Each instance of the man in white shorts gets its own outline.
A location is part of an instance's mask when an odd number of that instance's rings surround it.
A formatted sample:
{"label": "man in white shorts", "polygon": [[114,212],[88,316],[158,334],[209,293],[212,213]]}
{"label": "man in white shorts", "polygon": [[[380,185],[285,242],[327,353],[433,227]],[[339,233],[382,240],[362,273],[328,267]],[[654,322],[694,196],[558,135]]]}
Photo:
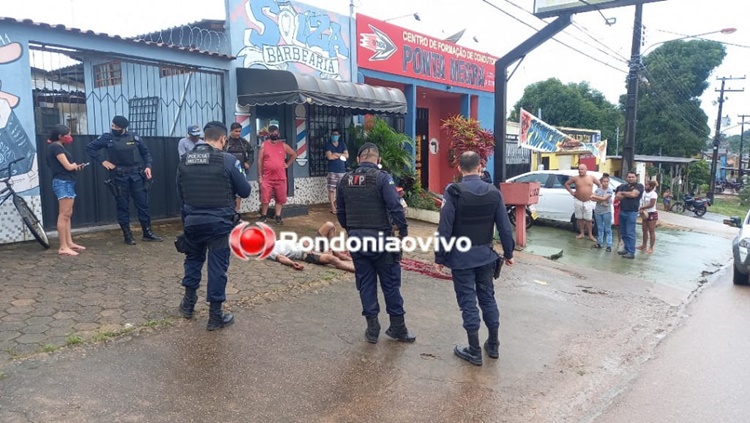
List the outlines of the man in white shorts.
{"label": "man in white shorts", "polygon": [[[289,240],[277,240],[274,245],[274,250],[270,253],[269,258],[282,264],[292,267],[297,270],[304,270],[304,266],[294,260],[297,260],[318,265],[332,265],[339,269],[354,273],[355,269],[351,258],[343,252],[332,251],[328,252],[316,252],[310,251],[310,246],[305,245],[301,242],[296,242]],[[329,240],[335,237],[335,225],[331,222],[326,222],[316,233],[316,237],[327,237]]]}
{"label": "man in white shorts", "polygon": [[[581,163],[578,167],[578,175],[570,178],[565,182],[564,186],[569,193],[574,196],[574,213],[579,230],[579,234],[576,238],[581,240],[584,236],[584,228],[587,229],[589,239],[594,242],[598,241],[593,235],[593,212],[596,204],[590,199],[594,189],[594,185],[601,187],[601,182],[593,176],[587,174],[587,166]],[[571,189],[571,184],[575,184],[575,191]]]}

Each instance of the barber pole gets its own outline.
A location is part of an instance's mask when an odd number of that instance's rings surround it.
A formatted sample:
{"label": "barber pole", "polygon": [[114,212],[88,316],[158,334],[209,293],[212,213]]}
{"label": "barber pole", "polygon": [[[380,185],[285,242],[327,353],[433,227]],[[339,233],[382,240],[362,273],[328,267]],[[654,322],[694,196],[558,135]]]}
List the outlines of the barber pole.
{"label": "barber pole", "polygon": [[298,104],[295,109],[296,135],[296,147],[297,157],[296,161],[298,165],[304,166],[308,163],[307,154],[307,138],[306,115],[306,109],[304,105]]}

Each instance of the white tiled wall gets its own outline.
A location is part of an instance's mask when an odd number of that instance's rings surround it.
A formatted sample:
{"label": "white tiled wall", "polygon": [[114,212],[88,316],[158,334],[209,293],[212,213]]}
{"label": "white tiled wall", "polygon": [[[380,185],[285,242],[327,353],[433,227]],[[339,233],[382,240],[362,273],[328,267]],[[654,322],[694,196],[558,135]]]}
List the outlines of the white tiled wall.
{"label": "white tiled wall", "polygon": [[[33,236],[26,227],[23,222],[20,215],[13,204],[12,198],[8,198],[6,202],[0,206],[0,244],[34,240]],[[41,203],[41,196],[33,196],[23,197],[39,219],[42,216]]]}

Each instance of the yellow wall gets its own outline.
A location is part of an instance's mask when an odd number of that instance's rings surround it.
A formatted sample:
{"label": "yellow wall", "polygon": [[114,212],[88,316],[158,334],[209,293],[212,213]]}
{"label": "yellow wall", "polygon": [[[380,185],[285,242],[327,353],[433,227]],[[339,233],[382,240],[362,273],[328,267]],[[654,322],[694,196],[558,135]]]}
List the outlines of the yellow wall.
{"label": "yellow wall", "polygon": [[[621,159],[612,159],[608,158],[603,164],[597,161],[598,167],[598,171],[602,173],[607,173],[614,175],[622,170],[622,163]],[[544,170],[560,170],[560,156],[555,153],[543,153],[540,155],[542,158],[549,157],[549,169]],[[571,165],[570,169],[577,168],[579,161],[579,155],[566,155],[566,157],[570,157]],[[537,154],[536,152],[532,152],[532,171],[538,169]]]}

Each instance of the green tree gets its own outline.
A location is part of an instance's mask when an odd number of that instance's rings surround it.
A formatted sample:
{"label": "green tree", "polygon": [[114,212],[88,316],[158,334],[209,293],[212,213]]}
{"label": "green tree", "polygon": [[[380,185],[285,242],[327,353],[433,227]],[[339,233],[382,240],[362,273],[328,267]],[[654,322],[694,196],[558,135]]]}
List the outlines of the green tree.
{"label": "green tree", "polygon": [[[740,135],[739,134],[726,137],[726,142],[728,143],[729,149],[732,153],[738,154],[740,149]],[[747,153],[750,149],[750,130],[744,131],[744,136],[742,141],[743,152]]]}
{"label": "green tree", "polygon": [[687,175],[688,185],[689,187],[698,186],[705,184],[709,184],[710,180],[710,168],[708,162],[703,160],[693,162],[688,165]]}
{"label": "green tree", "polygon": [[527,86],[522,97],[516,104],[510,116],[510,120],[518,122],[521,107],[535,115],[538,109],[542,109],[542,120],[551,125],[587,129],[601,130],[603,140],[608,140],[608,154],[614,154],[616,146],[616,131],[619,126],[622,134],[624,126],[624,116],[618,106],[608,102],[602,93],[594,89],[586,82],[563,84],[559,79],[551,78]]}
{"label": "green tree", "polygon": [[[644,57],[641,69],[637,115],[636,142],[635,150],[637,154],[687,157],[697,154],[705,148],[709,141],[710,129],[708,125],[708,118],[701,107],[699,98],[708,86],[707,80],[713,70],[721,64],[726,54],[724,46],[719,42],[704,40],[676,40],[665,43]],[[625,105],[626,97],[622,96],[620,102]]]}
{"label": "green tree", "polygon": [[349,131],[349,158],[348,165],[352,168],[357,166],[356,156],[359,149],[365,142],[370,142],[376,145],[379,150],[382,165],[384,170],[388,171],[395,179],[412,172],[412,151],[414,143],[407,135],[397,132],[389,126],[385,120],[376,117],[373,126],[366,128],[361,126],[355,127],[351,127]]}

